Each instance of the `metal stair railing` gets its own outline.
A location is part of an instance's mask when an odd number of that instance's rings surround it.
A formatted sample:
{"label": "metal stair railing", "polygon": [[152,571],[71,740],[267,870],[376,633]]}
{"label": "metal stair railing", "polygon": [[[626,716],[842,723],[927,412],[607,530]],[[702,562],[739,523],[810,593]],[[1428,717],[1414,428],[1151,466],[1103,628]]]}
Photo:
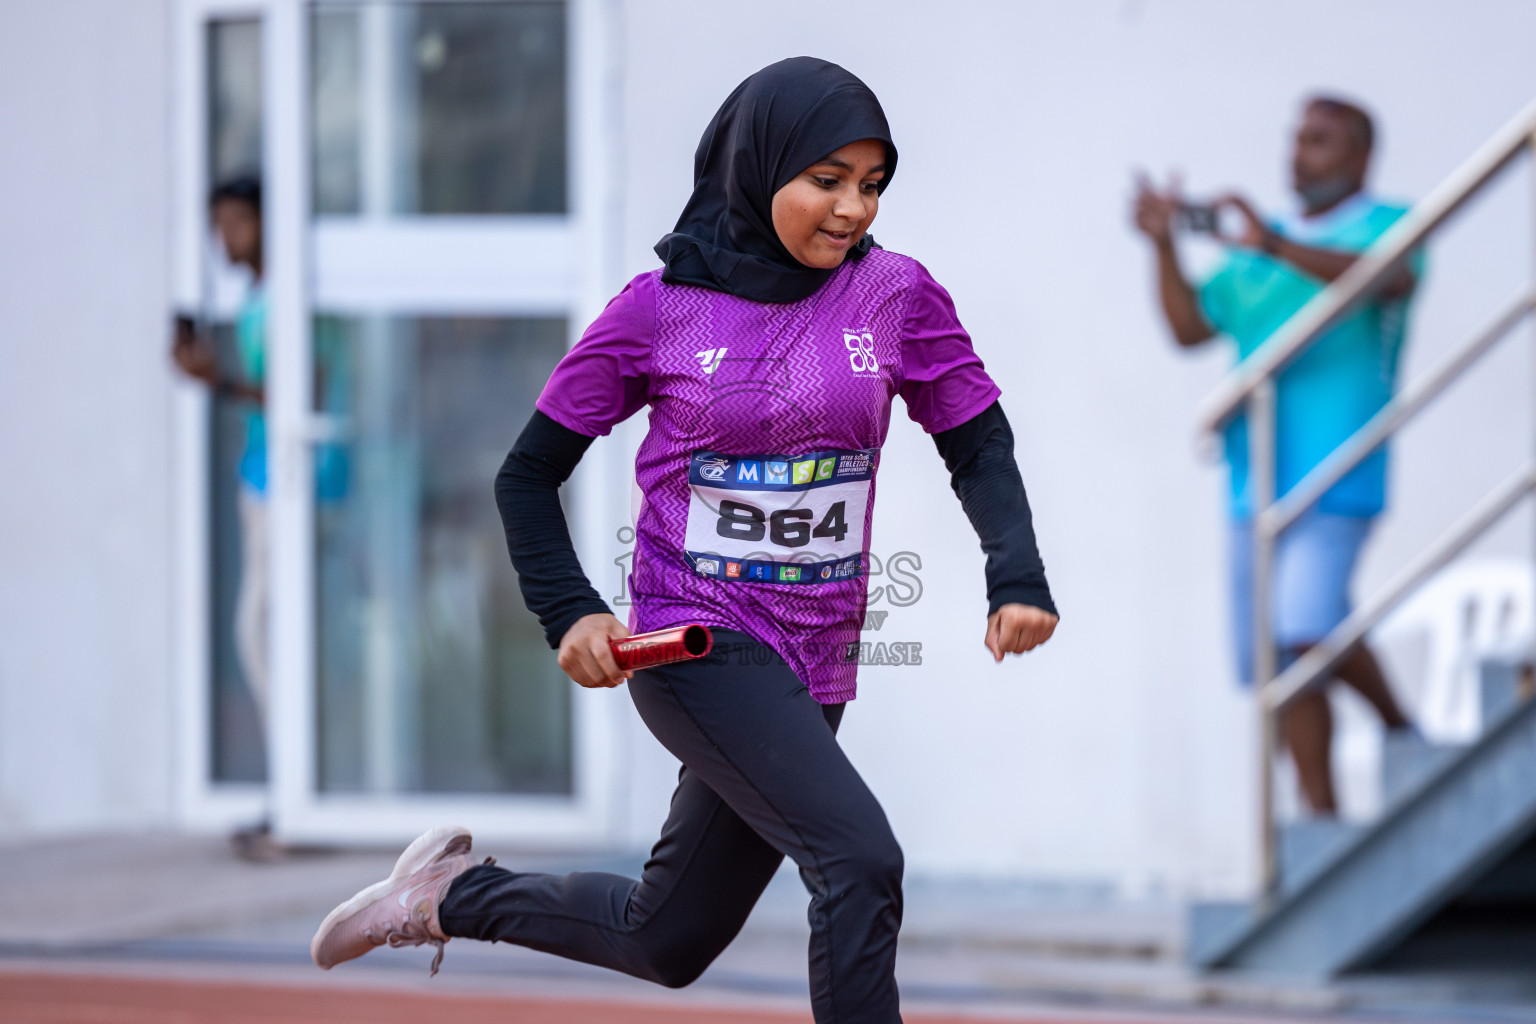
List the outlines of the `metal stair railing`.
{"label": "metal stair railing", "polygon": [[1279,535],[1344,476],[1378,448],[1536,308],[1536,287],[1520,291],[1498,314],[1429,371],[1400,391],[1383,409],[1282,497],[1275,496],[1276,377],[1324,334],[1390,281],[1409,255],[1528,148],[1536,165],[1536,105],[1533,101],[1377,241],[1332,284],[1300,310],[1223,380],[1200,408],[1201,434],[1214,435],[1245,410],[1248,422],[1250,507],[1254,526],[1253,591],[1254,678],[1259,699],[1261,901],[1272,901],[1278,893],[1279,876],[1272,765],[1278,742],[1280,716],[1299,696],[1320,685],[1374,625],[1404,598],[1496,522],[1536,485],[1536,458],[1529,461],[1489,493],[1318,644],[1280,674],[1270,615],[1274,552]]}

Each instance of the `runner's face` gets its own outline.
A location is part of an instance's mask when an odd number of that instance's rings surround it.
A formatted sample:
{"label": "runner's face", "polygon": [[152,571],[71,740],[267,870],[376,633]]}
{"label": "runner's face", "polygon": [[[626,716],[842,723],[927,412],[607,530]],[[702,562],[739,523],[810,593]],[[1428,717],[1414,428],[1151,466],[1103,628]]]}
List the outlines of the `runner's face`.
{"label": "runner's face", "polygon": [[879,207],[878,183],[885,177],[886,151],[882,142],[868,138],[845,146],[807,168],[773,195],[772,220],[779,239],[792,256],[807,267],[835,269],[870,228]]}

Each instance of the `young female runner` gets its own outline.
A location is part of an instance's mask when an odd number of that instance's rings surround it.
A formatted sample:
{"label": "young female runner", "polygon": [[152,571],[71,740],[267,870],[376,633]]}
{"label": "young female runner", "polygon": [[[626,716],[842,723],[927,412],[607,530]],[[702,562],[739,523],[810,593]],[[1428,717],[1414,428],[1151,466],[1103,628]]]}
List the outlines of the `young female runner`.
{"label": "young female runner", "polygon": [[[786,854],[795,861],[810,893],[810,980],[817,1022],[899,1022],[894,964],[902,907],[902,854],[878,802],[839,747],[834,733],[854,692],[875,481],[894,395],[934,438],[985,553],[989,614],[985,641],[996,661],[1046,641],[1057,623],[997,387],[988,377],[945,292],[916,261],[876,247],[867,232],[898,159],[880,103],[861,81],[837,65],[805,57],[778,62],[745,80],[723,103],[696,150],[694,191],[674,230],[655,247],[666,266],[633,279],[558,366],[497,479],[496,492],[522,591],[573,681],[592,688],[624,683],[649,730],[684,764],[666,824],[639,881],[604,873],[532,874],[471,862],[468,831],[443,826],[415,840],[389,877],[334,910],[312,942],[313,959],[324,969],[383,945],[438,945],[455,936],[517,943],[672,986],[690,984],[733,939]],[[637,519],[630,628],[640,631],[699,621],[715,629],[715,653],[703,660],[628,673],[617,668],[608,640],[629,635],[581,572],[556,493],[595,438],[647,405],[651,424],[635,461],[643,502]]]}

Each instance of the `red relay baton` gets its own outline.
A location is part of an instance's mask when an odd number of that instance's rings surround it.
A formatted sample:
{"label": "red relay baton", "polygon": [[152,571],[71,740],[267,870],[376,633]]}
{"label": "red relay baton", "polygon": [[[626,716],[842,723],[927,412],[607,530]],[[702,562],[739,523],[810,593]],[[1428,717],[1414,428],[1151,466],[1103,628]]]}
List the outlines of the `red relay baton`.
{"label": "red relay baton", "polygon": [[705,656],[712,649],[713,639],[711,629],[700,624],[691,624],[662,630],[632,635],[622,639],[608,641],[620,669],[628,671],[692,660]]}

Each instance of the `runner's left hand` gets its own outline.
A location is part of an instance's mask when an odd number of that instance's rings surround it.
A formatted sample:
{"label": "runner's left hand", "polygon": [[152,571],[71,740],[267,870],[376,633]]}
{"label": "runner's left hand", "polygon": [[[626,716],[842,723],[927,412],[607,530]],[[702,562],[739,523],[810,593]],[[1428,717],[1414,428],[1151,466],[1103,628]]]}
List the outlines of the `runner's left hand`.
{"label": "runner's left hand", "polygon": [[1037,608],[1019,603],[1008,603],[989,616],[985,644],[993,655],[995,662],[1002,662],[1005,653],[1023,653],[1043,644],[1051,637],[1058,622],[1058,616]]}

